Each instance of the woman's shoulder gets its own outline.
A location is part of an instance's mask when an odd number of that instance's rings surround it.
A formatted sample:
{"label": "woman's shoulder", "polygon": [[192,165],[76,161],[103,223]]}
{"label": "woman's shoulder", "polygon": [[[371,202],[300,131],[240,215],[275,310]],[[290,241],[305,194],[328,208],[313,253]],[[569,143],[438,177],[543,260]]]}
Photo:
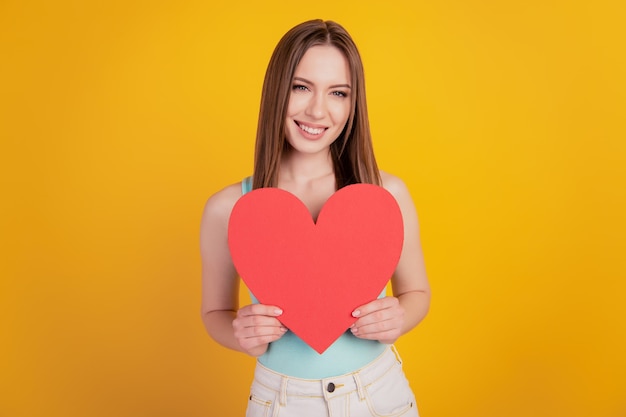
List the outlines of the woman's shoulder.
{"label": "woman's shoulder", "polygon": [[413,227],[418,227],[417,215],[414,203],[410,191],[402,179],[394,175],[381,171],[380,170],[382,185],[396,200],[403,214],[403,218],[406,226]]}
{"label": "woman's shoulder", "polygon": [[409,192],[408,188],[404,182],[401,178],[389,173],[384,171],[380,171],[382,186],[384,188],[397,198],[396,199],[408,196]]}
{"label": "woman's shoulder", "polygon": [[237,201],[242,195],[242,183],[238,182],[227,186],[216,192],[207,199],[204,209],[204,216],[208,216],[216,218],[220,218],[224,220],[228,220],[233,207]]}

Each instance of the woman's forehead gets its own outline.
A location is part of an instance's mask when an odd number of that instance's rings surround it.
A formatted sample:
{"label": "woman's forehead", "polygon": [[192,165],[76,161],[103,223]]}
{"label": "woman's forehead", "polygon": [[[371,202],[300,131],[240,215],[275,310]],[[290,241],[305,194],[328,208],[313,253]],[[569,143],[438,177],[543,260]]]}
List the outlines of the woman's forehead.
{"label": "woman's forehead", "polygon": [[294,78],[303,78],[308,81],[316,83],[327,83],[350,84],[350,67],[347,59],[343,53],[337,48],[331,45],[316,45],[307,50],[298,64],[294,74]]}

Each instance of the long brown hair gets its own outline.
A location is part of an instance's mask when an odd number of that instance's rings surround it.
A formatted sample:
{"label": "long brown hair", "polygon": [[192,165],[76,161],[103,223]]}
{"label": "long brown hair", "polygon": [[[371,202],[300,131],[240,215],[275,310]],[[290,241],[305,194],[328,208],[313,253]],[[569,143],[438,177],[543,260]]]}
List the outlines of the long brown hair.
{"label": "long brown hair", "polygon": [[275,48],[266,71],[262,93],[256,140],[253,183],[253,188],[277,187],[279,167],[284,150],[289,146],[285,137],[285,121],[295,69],[306,52],[310,47],[318,45],[330,45],[339,49],[347,59],[350,69],[352,87],[350,116],[342,132],[330,147],[336,181],[337,189],[353,183],[368,183],[380,185],[381,181],[373,151],[367,108],[362,60],[354,42],[346,30],[336,22],[319,20],[306,21],[294,27],[285,34]]}

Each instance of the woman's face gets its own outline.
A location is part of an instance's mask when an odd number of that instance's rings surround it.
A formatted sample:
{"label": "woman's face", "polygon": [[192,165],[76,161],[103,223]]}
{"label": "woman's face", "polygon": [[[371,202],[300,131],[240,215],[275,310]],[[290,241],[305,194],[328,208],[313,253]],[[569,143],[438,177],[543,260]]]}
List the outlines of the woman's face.
{"label": "woman's face", "polygon": [[310,47],[305,53],[295,71],[287,112],[286,123],[286,133],[287,141],[295,151],[305,153],[315,153],[328,150],[329,146],[336,140],[346,124],[351,110],[351,84],[349,64],[340,50],[333,46],[324,45]]}

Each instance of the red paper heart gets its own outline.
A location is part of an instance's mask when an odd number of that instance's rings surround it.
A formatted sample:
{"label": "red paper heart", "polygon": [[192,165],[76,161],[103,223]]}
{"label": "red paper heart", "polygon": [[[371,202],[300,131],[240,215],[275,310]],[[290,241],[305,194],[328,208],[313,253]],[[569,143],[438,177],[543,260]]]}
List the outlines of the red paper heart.
{"label": "red paper heart", "polygon": [[403,242],[403,224],[401,212],[393,196],[382,187],[366,184],[356,184],[342,188],[331,196],[324,205],[315,224],[306,206],[291,193],[277,188],[257,189],[242,196],[234,206],[229,220],[228,241],[233,262],[239,274],[260,303],[282,307],[281,322],[320,354],[357,320],[350,315],[355,308],[377,298],[392,275],[399,260]]}

